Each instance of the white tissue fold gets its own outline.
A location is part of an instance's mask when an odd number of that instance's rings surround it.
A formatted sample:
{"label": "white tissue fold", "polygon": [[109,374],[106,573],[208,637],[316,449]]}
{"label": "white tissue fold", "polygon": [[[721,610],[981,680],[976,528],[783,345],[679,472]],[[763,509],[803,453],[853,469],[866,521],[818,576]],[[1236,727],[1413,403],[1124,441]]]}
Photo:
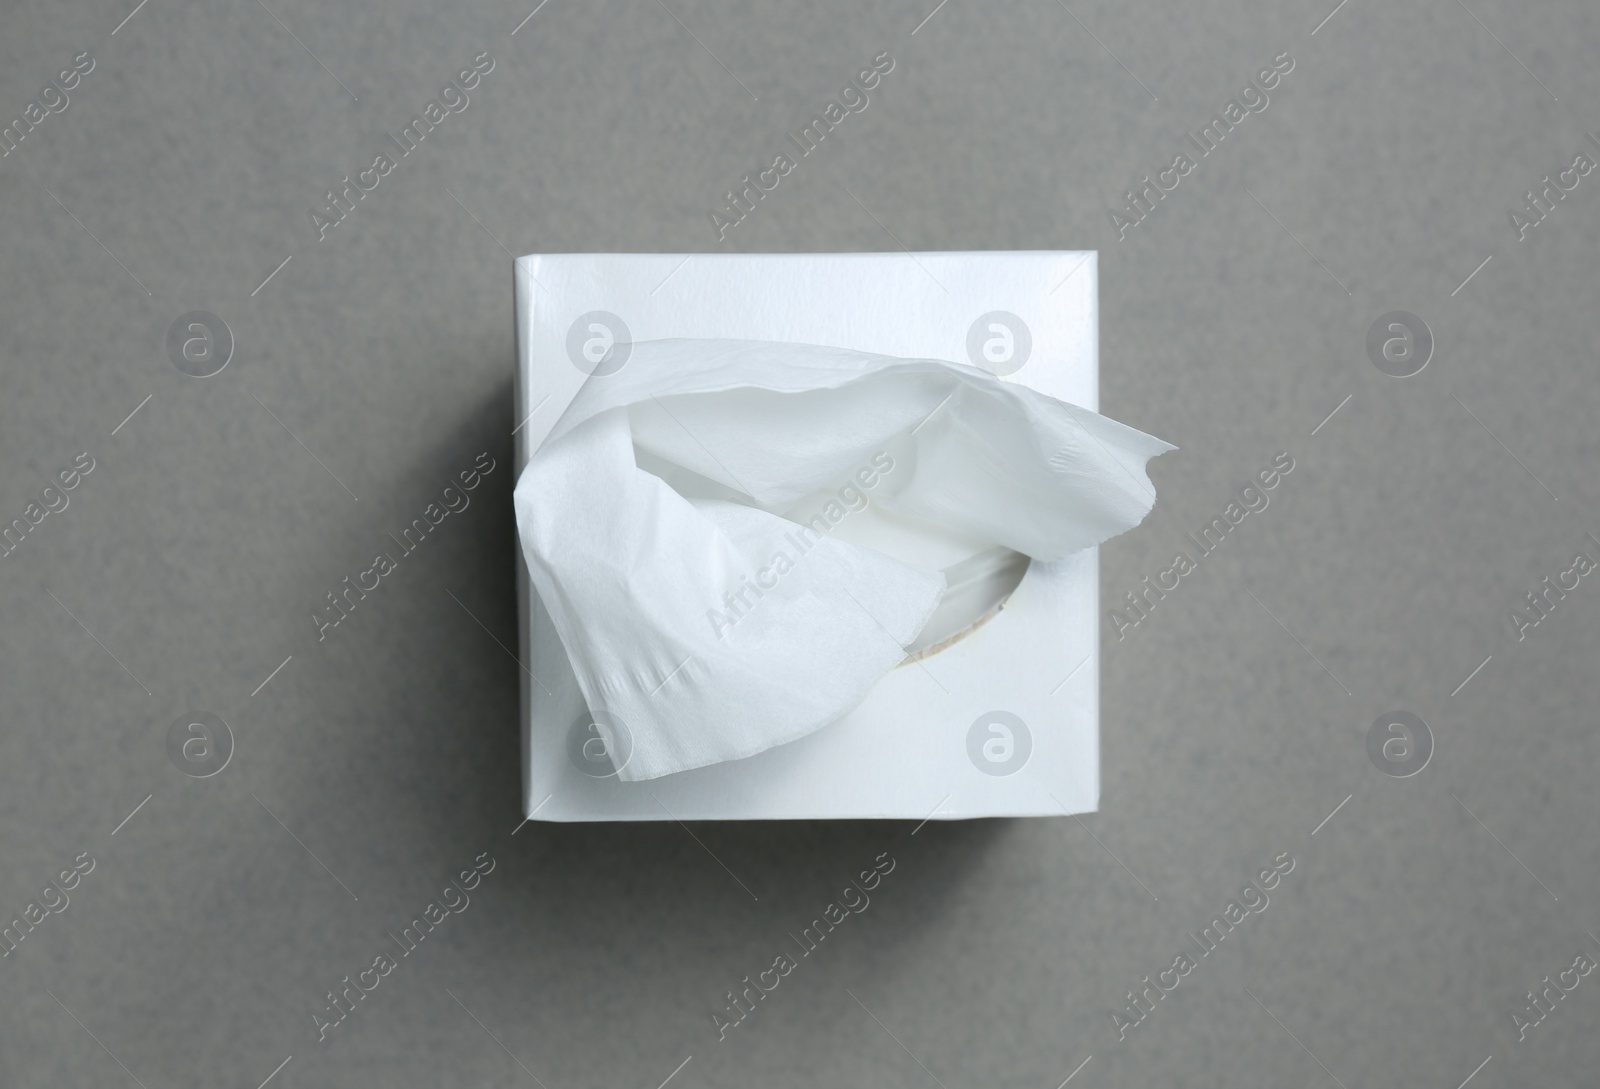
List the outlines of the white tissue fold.
{"label": "white tissue fold", "polygon": [[[1091,547],[1140,523],[1155,502],[1146,462],[1173,446],[1133,428],[966,365],[931,359],[902,359],[831,347],[725,339],[634,342],[625,366],[611,375],[589,378],[524,469],[514,490],[517,523],[529,574],[571,661],[579,687],[624,781],[637,781],[755,754],[820,729],[855,707],[878,679],[901,662],[945,593],[942,559],[998,546],[1044,561]],[[890,549],[855,544],[846,522],[868,523],[861,509]]]}

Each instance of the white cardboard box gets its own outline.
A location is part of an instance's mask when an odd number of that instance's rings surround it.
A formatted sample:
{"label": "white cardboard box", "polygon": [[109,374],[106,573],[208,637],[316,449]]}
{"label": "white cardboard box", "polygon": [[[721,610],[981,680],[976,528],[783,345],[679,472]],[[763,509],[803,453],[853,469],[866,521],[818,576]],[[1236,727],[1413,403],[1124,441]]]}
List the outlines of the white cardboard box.
{"label": "white cardboard box", "polygon": [[[1055,563],[1033,562],[1003,609],[979,629],[914,665],[902,665],[885,676],[850,714],[810,736],[747,758],[630,784],[583,771],[593,764],[568,756],[585,742],[588,714],[563,646],[531,585],[519,546],[518,575],[522,675],[524,812],[546,821],[891,818],[916,820],[1082,813],[1098,807],[1098,551],[1092,548]],[[1019,368],[992,366],[1007,379],[1088,409],[1098,409],[1097,253],[1090,251],[995,252],[832,254],[573,254],[524,256],[515,262],[518,362],[515,466],[518,475],[587,378],[569,358],[569,333],[578,319],[600,312],[622,319],[627,339],[728,338],[832,345],[888,355],[974,362],[996,311],[1021,318],[1031,343]]]}

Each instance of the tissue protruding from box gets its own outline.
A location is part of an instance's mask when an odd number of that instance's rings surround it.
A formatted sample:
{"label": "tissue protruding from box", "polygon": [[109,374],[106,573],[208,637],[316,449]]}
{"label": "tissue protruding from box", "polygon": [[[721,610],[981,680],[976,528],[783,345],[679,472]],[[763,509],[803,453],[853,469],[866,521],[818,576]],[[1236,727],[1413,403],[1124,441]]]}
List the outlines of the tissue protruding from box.
{"label": "tissue protruding from box", "polygon": [[1088,548],[1141,522],[1155,501],[1145,464],[1170,445],[1114,421],[955,362],[899,359],[834,348],[764,342],[670,340],[635,343],[619,372],[590,378],[532,457],[516,486],[517,521],[530,576],[558,632],[609,752],[626,754],[617,777],[630,782],[751,755],[818,730],[853,708],[879,678],[903,660],[941,602],[947,566],[998,547],[1048,561]]}

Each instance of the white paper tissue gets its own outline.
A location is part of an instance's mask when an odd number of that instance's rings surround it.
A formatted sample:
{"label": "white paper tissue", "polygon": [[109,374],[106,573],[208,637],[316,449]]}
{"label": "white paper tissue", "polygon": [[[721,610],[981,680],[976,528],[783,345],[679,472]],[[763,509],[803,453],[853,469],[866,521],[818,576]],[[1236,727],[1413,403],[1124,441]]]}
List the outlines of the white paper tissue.
{"label": "white paper tissue", "polygon": [[750,755],[814,732],[848,712],[885,673],[901,663],[940,602],[948,564],[999,547],[1047,561],[1093,546],[1140,523],[1155,501],[1145,464],[1171,445],[1099,415],[954,362],[900,359],[829,347],[725,339],[635,342],[621,371],[589,379],[527,464],[514,491],[517,521],[529,573],[570,658],[582,692],[611,753],[627,752],[617,777],[632,782]]}

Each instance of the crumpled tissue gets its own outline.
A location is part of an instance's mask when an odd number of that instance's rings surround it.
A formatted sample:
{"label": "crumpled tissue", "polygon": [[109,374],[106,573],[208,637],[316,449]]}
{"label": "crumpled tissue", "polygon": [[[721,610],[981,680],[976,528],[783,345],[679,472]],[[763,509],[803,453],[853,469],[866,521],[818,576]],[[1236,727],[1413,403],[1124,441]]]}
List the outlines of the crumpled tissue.
{"label": "crumpled tissue", "polygon": [[1173,446],[1125,425],[956,362],[888,357],[841,348],[753,341],[679,339],[634,343],[622,369],[589,379],[527,464],[515,488],[516,520],[529,574],[570,659],[577,681],[610,753],[626,753],[617,778],[632,782],[751,755],[815,732],[852,709],[882,675],[901,663],[946,591],[944,573],[827,532],[860,496],[899,537],[960,540],[1048,561],[1097,544],[1140,523],[1155,502],[1146,462]]}

